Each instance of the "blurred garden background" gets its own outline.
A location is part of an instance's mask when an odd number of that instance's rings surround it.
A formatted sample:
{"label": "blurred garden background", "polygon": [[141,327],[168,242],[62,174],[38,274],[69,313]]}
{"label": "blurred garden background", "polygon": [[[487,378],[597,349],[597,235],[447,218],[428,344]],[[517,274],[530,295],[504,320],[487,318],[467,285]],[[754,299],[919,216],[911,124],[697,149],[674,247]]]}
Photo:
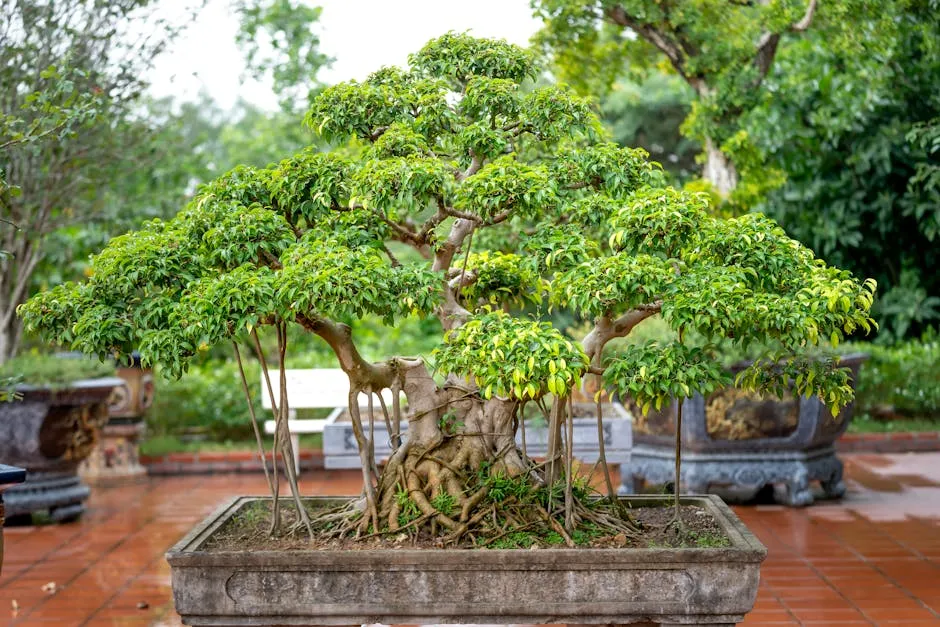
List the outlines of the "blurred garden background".
{"label": "blurred garden background", "polygon": [[[331,149],[301,124],[311,95],[335,82],[363,78],[384,65],[399,64],[429,38],[451,29],[533,45],[553,69],[538,80],[566,82],[595,100],[611,138],[625,146],[643,146],[667,172],[672,184],[713,194],[715,210],[727,215],[763,211],[826,262],[878,280],[877,331],[838,347],[871,355],[860,374],[854,431],[934,431],[940,428],[940,2],[933,0],[813,0],[654,2],[550,0],[463,3],[407,1],[396,3],[282,0],[121,0],[107,1],[0,0],[0,377],[5,387],[102,373],[101,365],[79,373],[47,358],[57,350],[24,333],[15,308],[31,295],[87,274],[90,256],[111,239],[154,219],[168,219],[184,206],[200,185],[239,165],[262,167],[313,145]],[[251,422],[230,348],[205,346],[200,358],[180,380],[159,378],[142,454],[253,448]],[[355,332],[366,357],[427,354],[441,335],[436,319],[413,319],[389,329],[378,319],[357,323]],[[288,368],[335,367],[331,351],[318,337],[297,332]],[[586,322],[560,311],[552,314],[557,327],[577,329]],[[260,365],[248,354],[247,379],[260,389]],[[652,319],[640,338],[664,332]],[[642,20],[617,8],[639,6]],[[309,435],[301,446],[317,447],[319,435]],[[300,410],[300,417],[317,417],[316,410]]]}

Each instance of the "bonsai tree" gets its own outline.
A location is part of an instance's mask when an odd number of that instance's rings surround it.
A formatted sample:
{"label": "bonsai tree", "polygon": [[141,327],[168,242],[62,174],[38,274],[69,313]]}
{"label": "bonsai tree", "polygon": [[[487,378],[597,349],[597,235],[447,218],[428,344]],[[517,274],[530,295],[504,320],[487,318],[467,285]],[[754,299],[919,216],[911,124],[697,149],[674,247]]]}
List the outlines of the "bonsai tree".
{"label": "bonsai tree", "polygon": [[[432,531],[453,543],[469,538],[483,543],[522,527],[568,541],[579,524],[590,523],[614,533],[633,534],[636,526],[614,506],[590,500],[572,462],[572,393],[590,377],[599,409],[605,388],[629,395],[646,411],[676,397],[708,392],[726,381],[708,343],[725,337],[772,347],[740,377],[742,384],[761,390],[793,385],[800,394],[818,394],[835,409],[851,400],[846,373],[833,362],[780,360],[780,355],[868,327],[874,285],[827,266],[761,214],[725,220],[710,216],[706,196],[663,187],[661,171],[642,151],[605,142],[591,103],[559,85],[533,87],[537,71],[532,53],[504,42],[451,33],[430,42],[410,59],[411,69],[384,68],[363,81],[334,85],[316,97],[304,121],[341,151],[304,151],[266,169],[236,168],[203,188],[173,220],[148,222],[140,231],[115,238],[93,261],[91,277],[38,294],[20,309],[28,328],[58,343],[103,356],[139,350],[144,360],[178,376],[200,350],[220,342],[254,345],[273,399],[272,377],[281,378],[274,452],[286,457],[285,470],[299,505],[287,430],[284,372],[270,368],[259,343],[259,330],[275,334],[280,365],[288,349],[288,327],[296,325],[326,341],[350,379],[349,412],[360,452],[364,490],[359,502],[313,522],[300,507],[296,526],[339,536]],[[437,316],[444,330],[440,346],[430,355],[367,361],[356,348],[355,321],[377,315],[390,324],[407,316]],[[550,430],[548,458],[537,465],[515,443],[526,404],[544,411]],[[604,348],[656,313],[679,332],[680,342],[644,344],[614,355]],[[592,323],[584,338],[571,338],[548,321],[548,313],[562,310]],[[374,421],[387,424],[394,451],[381,471],[374,462]],[[686,330],[705,340],[694,345],[680,341]]]}

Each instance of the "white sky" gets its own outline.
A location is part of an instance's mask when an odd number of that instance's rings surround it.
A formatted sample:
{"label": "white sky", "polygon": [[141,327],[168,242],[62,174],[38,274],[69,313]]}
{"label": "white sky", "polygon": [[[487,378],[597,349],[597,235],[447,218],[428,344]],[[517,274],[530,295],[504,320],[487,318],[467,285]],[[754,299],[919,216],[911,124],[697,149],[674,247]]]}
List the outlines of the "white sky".
{"label": "white sky", "polygon": [[[416,51],[430,39],[451,30],[468,31],[477,36],[504,38],[510,42],[525,45],[539,26],[526,0],[306,0],[311,5],[323,7],[319,28],[322,52],[336,59],[331,69],[321,73],[321,78],[328,83],[364,78],[371,72],[385,65],[405,65],[408,54]],[[242,82],[240,76],[244,69],[243,58],[235,43],[237,23],[227,0],[210,0],[199,16],[180,37],[172,50],[157,59],[151,77],[151,93],[156,96],[173,96],[178,99],[193,100],[202,89],[223,108],[228,109],[241,97],[257,105],[274,109],[277,101],[270,87],[252,81]],[[180,15],[188,0],[161,0],[161,10]]]}

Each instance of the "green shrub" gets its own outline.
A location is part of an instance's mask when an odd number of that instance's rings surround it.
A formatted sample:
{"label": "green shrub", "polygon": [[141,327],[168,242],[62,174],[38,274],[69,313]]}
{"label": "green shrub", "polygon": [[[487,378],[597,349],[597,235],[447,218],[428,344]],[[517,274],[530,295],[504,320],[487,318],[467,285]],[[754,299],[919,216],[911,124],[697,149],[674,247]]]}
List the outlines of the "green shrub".
{"label": "green shrub", "polygon": [[[146,417],[149,434],[156,436],[179,435],[194,430],[204,432],[210,438],[217,441],[234,440],[251,440],[253,436],[249,411],[240,382],[237,363],[233,361],[211,360],[194,365],[178,380],[163,378],[158,380],[153,404]],[[262,409],[260,391],[260,366],[254,361],[246,359],[245,370],[253,400],[253,405],[260,421],[268,418],[270,413]]]}
{"label": "green shrub", "polygon": [[856,412],[861,418],[891,415],[940,421],[940,338],[936,332],[927,332],[918,340],[911,340],[892,346],[884,346],[866,343],[854,343],[846,347],[868,353],[870,358],[861,368],[856,385],[857,389]]}
{"label": "green shrub", "polygon": [[[146,420],[151,438],[185,435],[196,431],[215,443],[254,441],[248,408],[240,382],[237,363],[225,351],[225,346],[221,345],[208,353],[203,361],[195,362],[179,380],[159,377],[154,403],[148,412]],[[430,321],[408,318],[391,327],[380,324],[375,318],[359,322],[355,330],[363,353],[368,357],[392,350],[405,354],[419,354],[430,351],[439,339],[440,325],[436,319]],[[292,337],[292,346],[297,352],[287,360],[287,368],[339,368],[338,363],[326,343],[316,336],[294,333]],[[243,353],[245,371],[258,421],[271,420],[271,412],[261,408],[260,366],[251,353]],[[323,418],[329,413],[330,409],[298,409],[298,418]],[[262,344],[267,345],[272,337],[261,333]],[[272,366],[272,376],[276,376],[276,366]]]}
{"label": "green shrub", "polygon": [[74,381],[115,375],[115,365],[112,361],[102,362],[94,358],[58,356],[31,351],[9,360],[0,366],[0,381],[6,381],[8,385],[19,383],[37,386],[64,387]]}

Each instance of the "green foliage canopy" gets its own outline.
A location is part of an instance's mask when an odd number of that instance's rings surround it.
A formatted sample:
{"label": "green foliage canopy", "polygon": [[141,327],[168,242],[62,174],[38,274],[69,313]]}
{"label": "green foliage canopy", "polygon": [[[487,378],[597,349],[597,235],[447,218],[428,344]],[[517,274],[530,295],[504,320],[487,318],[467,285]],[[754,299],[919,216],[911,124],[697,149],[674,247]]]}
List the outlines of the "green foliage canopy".
{"label": "green foliage canopy", "polygon": [[[641,386],[648,401],[709,390],[724,380],[709,343],[728,337],[740,344],[758,342],[784,354],[868,326],[874,284],[825,265],[764,217],[723,220],[710,215],[706,196],[662,187],[662,171],[646,162],[644,151],[622,148],[600,138],[590,103],[563,86],[534,87],[527,79],[537,73],[532,55],[507,43],[448,33],[411,57],[411,70],[384,69],[366,80],[329,87],[313,102],[305,122],[333,141],[354,137],[368,145],[357,158],[307,150],[266,169],[239,167],[203,187],[177,217],[116,239],[92,262],[92,275],[84,283],[63,285],[31,299],[21,310],[29,327],[60,343],[105,356],[139,347],[144,360],[180,374],[201,347],[238,338],[258,326],[293,322],[327,338],[350,373],[359,367],[344,361],[343,342],[323,329],[373,314],[394,320],[437,314],[447,333],[434,357],[439,373],[463,375],[477,384],[481,395],[528,400],[551,394],[563,398],[590,369],[614,385]],[[603,345],[658,311],[674,329],[694,331],[706,340],[705,347],[652,346],[603,362]],[[520,301],[567,309],[594,322],[594,330],[579,344],[569,340]],[[852,393],[832,378],[813,376],[801,389],[838,408]],[[802,367],[751,372],[741,380],[763,387],[779,384]],[[404,244],[419,253],[402,262],[391,249]],[[486,244],[474,250],[474,233]]]}

